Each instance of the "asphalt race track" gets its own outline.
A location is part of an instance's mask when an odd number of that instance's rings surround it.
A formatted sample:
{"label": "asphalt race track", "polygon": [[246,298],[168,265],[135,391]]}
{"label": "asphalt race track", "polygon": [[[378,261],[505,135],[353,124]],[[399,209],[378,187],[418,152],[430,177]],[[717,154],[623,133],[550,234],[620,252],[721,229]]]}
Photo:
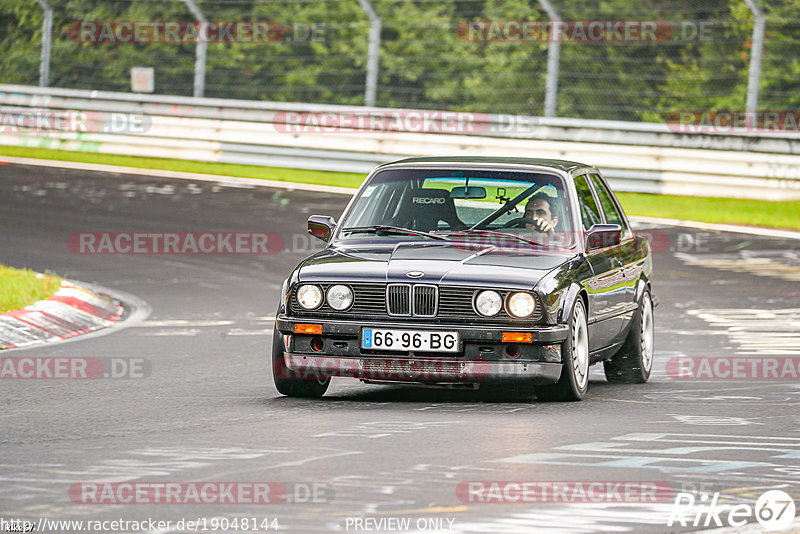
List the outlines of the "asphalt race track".
{"label": "asphalt race track", "polygon": [[[651,482],[710,501],[717,491],[720,505],[753,504],[768,489],[782,489],[800,502],[800,379],[689,380],[666,372],[672,358],[745,357],[800,357],[800,241],[667,227],[641,228],[654,234],[657,354],[653,376],[646,385],[608,385],[597,366],[584,402],[564,404],[495,397],[488,393],[366,385],[350,379],[335,380],[323,400],[305,400],[280,397],[273,386],[268,354],[282,278],[319,243],[305,233],[305,220],[314,213],[338,216],[348,199],[338,195],[7,164],[0,166],[0,263],[43,270],[135,295],[153,309],[148,319],[107,335],[44,347],[4,352],[2,356],[72,356],[147,360],[147,376],[90,380],[0,380],[0,517],[32,520],[178,520],[255,518],[287,532],[677,532],[703,530],[706,516],[685,515],[686,526],[668,526],[674,494],[655,502],[513,502],[514,492],[499,492],[489,504],[458,490],[470,481],[527,482]],[[273,231],[283,236],[285,250],[271,255],[138,255],[78,254],[67,248],[68,237],[75,232],[132,232]],[[280,482],[290,494],[283,503],[267,504],[94,504],[74,494],[76,484],[106,482],[206,482]],[[170,526],[150,532],[188,532]]]}

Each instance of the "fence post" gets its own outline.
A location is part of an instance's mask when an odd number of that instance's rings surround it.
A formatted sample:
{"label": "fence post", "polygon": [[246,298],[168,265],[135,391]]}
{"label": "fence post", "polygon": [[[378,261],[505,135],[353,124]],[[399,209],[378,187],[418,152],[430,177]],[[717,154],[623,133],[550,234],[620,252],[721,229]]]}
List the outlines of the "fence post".
{"label": "fence post", "polygon": [[544,112],[544,117],[554,117],[557,109],[557,99],[560,55],[560,40],[558,37],[558,33],[553,31],[555,22],[560,21],[559,15],[549,0],[538,0],[551,22],[550,29],[548,33],[549,40],[545,99]]}
{"label": "fence post", "polygon": [[376,103],[377,84],[379,65],[379,54],[381,35],[382,22],[380,17],[368,0],[358,0],[359,4],[370,20],[370,25],[368,41],[368,49],[366,75],[365,96],[365,106],[374,107]]}
{"label": "fence post", "polygon": [[40,78],[39,85],[46,88],[49,84],[49,74],[52,39],[52,32],[53,10],[46,0],[36,0],[43,12],[42,39],[41,48],[40,71]]}
{"label": "fence post", "polygon": [[198,34],[198,41],[196,44],[196,54],[194,76],[194,82],[193,97],[203,97],[204,93],[206,66],[207,48],[207,30],[208,32],[207,19],[193,0],[183,0],[197,22],[201,24]]}
{"label": "fence post", "polygon": [[746,109],[748,122],[754,119],[758,106],[758,102],[760,78],[761,64],[765,31],[765,15],[758,5],[757,0],[744,0],[754,17],[754,23],[749,70],[747,95],[746,100]]}

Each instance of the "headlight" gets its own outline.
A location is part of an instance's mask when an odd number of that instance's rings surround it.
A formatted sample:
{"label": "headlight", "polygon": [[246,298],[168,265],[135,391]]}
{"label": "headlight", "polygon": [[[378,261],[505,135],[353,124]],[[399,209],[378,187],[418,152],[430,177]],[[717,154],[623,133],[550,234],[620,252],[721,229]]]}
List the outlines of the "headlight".
{"label": "headlight", "polygon": [[535,310],[536,304],[535,298],[530,293],[522,292],[517,292],[509,295],[507,302],[507,310],[512,317],[523,318],[532,315]]}
{"label": "headlight", "polygon": [[312,310],[318,308],[322,302],[322,291],[318,286],[305,284],[299,287],[297,291],[297,300],[301,307],[307,310]]}
{"label": "headlight", "polygon": [[502,305],[502,298],[498,292],[490,290],[485,290],[478,294],[475,301],[475,308],[478,313],[484,316],[493,316],[500,312]]}
{"label": "headlight", "polygon": [[353,292],[348,286],[342,285],[334,285],[327,290],[327,303],[334,309],[340,311],[346,310],[352,305],[354,297]]}

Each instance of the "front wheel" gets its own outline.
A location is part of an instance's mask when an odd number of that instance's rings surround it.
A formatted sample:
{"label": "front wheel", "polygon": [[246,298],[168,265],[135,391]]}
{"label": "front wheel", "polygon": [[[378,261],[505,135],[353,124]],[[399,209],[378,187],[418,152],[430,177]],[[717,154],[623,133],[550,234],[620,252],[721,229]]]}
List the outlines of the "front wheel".
{"label": "front wheel", "polygon": [[273,378],[275,386],[279,393],[292,397],[306,397],[317,398],[322,397],[327,390],[330,383],[330,377],[325,379],[321,376],[312,378],[301,378],[299,372],[295,372],[287,368],[284,360],[283,351],[283,342],[280,331],[275,327],[273,331],[272,354],[272,362]]}
{"label": "front wheel", "polygon": [[652,300],[649,291],[645,290],[629,332],[623,345],[612,358],[604,362],[605,375],[609,383],[646,383],[652,371],[654,344],[654,325]]}
{"label": "front wheel", "polygon": [[556,384],[537,387],[536,391],[538,399],[548,401],[578,401],[583,398],[588,388],[589,361],[588,330],[586,314],[582,300],[578,299],[575,304],[569,324],[570,328],[568,338],[562,345],[562,358],[563,364],[561,376]]}

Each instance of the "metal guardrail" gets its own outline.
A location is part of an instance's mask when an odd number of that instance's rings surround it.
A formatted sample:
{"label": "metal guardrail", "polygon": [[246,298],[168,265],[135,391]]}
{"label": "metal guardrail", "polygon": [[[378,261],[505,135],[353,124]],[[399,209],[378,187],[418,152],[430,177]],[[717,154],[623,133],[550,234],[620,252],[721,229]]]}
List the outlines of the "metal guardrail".
{"label": "metal guardrail", "polygon": [[541,157],[582,161],[601,167],[616,189],[625,191],[783,200],[800,199],[800,134],[687,134],[673,131],[666,124],[469,114],[473,128],[457,133],[421,133],[399,130],[386,131],[374,129],[287,131],[286,113],[370,114],[415,113],[407,110],[146,95],[5,85],[0,85],[0,114],[24,113],[40,109],[125,114],[144,118],[146,127],[139,131],[85,131],[9,132],[0,121],[0,144],[139,156],[176,158],[203,161],[366,173],[377,164],[407,156],[446,155]]}

